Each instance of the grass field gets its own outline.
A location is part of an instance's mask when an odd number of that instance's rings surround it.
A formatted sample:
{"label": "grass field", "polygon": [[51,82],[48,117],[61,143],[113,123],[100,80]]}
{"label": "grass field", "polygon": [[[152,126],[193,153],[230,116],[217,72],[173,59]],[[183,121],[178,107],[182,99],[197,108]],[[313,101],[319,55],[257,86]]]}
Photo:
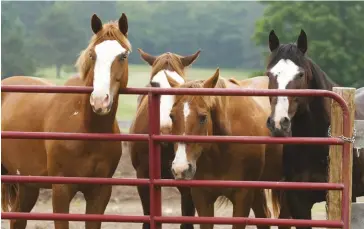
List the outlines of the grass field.
{"label": "grass field", "polygon": [[[144,87],[149,81],[151,67],[145,64],[146,65],[129,65],[129,80],[128,87]],[[133,119],[136,109],[137,95],[121,95],[119,99],[119,107],[118,109],[117,118],[119,121],[124,120],[128,121]],[[53,82],[58,85],[63,85],[66,80],[71,76],[75,74],[75,72],[61,72],[61,78],[59,79],[56,78],[56,73],[55,68],[51,67],[52,68],[43,68],[38,70],[35,75],[39,77],[45,78]],[[191,67],[186,72],[188,79],[205,79],[209,77],[214,73],[216,69],[201,68]],[[233,77],[237,79],[242,79],[247,78],[250,72],[242,70],[236,69],[227,69],[221,68],[220,71],[221,76],[228,78]]]}

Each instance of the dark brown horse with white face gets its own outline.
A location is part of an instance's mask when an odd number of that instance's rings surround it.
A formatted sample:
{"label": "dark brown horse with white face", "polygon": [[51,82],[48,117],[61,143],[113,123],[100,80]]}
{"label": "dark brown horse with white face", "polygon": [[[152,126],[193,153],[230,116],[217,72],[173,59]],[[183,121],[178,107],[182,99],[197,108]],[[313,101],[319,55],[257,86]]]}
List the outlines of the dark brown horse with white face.
{"label": "dark brown horse with white face", "polygon": [[[149,54],[139,49],[142,59],[152,66],[150,82],[147,86],[169,88],[171,87],[167,79],[166,73],[176,82],[182,83],[185,82],[185,69],[193,63],[198,58],[200,51],[198,51],[194,54],[189,56],[182,56],[172,53],[165,53],[156,57]],[[137,174],[137,178],[149,178],[149,149],[148,142],[129,142],[126,148],[130,151],[132,162]],[[130,128],[130,133],[137,134],[148,134],[149,130],[148,109],[148,96],[139,96],[138,101],[138,106],[136,116]],[[172,123],[169,116],[174,100],[174,95],[162,95],[160,102],[160,125],[161,133],[169,135]],[[170,172],[170,164],[173,159],[173,144],[162,144],[161,150],[162,178],[167,179],[174,178]],[[178,188],[181,194],[181,208],[183,216],[195,216],[195,210],[190,193],[189,188],[183,188]],[[138,186],[138,191],[141,201],[144,215],[150,215],[150,199],[148,186]],[[182,224],[181,229],[189,229],[193,228],[193,224]],[[142,228],[147,229],[151,225],[144,223]]]}
{"label": "dark brown horse with white face", "polygon": [[[175,157],[171,165],[171,169],[175,179],[189,180],[193,179],[200,180],[256,180],[277,181],[282,178],[281,167],[282,145],[227,143],[183,143],[179,142],[174,144]],[[189,96],[177,96],[170,114],[172,121],[172,134],[177,135],[198,135],[207,136],[211,135],[234,136],[269,136],[269,131],[264,126],[270,110],[268,97],[226,96]],[[233,217],[247,217],[252,207],[256,217],[263,218],[270,217],[270,213],[267,208],[264,191],[260,189],[232,188],[224,188],[192,187],[190,191],[199,216],[214,217],[214,203],[220,196],[225,197],[233,203]],[[257,77],[237,83],[233,80],[219,79],[218,69],[213,76],[204,81],[200,80],[188,82],[182,85],[174,85],[183,88],[268,88],[268,77]],[[201,224],[202,229],[213,228],[213,224]],[[234,225],[233,228],[245,228],[245,225]],[[269,226],[261,226],[258,228],[269,228]]]}
{"label": "dark brown horse with white face", "polygon": [[[53,94],[31,93],[2,93],[2,131],[59,132],[86,133],[120,133],[118,125],[115,117],[118,105],[119,90],[126,87],[128,82],[128,55],[132,49],[127,37],[128,26],[127,17],[123,13],[118,22],[112,22],[103,25],[100,19],[94,14],[91,20],[91,27],[94,34],[88,46],[81,54],[77,62],[80,76],[70,78],[64,85],[69,86],[93,86],[93,94]],[[112,177],[122,154],[121,142],[77,140],[70,141],[50,140],[23,140],[1,139],[2,159],[2,174],[30,176],[98,177]],[[86,214],[103,214],[109,201],[112,189],[110,185],[53,184],[52,184],[2,184],[2,207],[4,211],[19,212],[30,212],[34,206],[38,198],[40,188],[52,189],[53,213],[68,213],[71,200],[78,191],[83,192],[86,202]],[[40,78],[20,76],[13,76],[2,81],[2,85],[54,85]],[[25,229],[27,220],[11,220],[10,224],[12,229]],[[55,221],[55,229],[69,229],[68,221]],[[101,222],[85,222],[86,229],[97,229],[101,228]]]}
{"label": "dark brown horse with white face", "polygon": [[[297,40],[296,44],[281,44],[276,34],[272,30],[269,36],[269,47],[271,51],[267,67],[267,74],[269,77],[269,89],[316,89],[331,90],[336,86],[318,65],[305,55],[308,47],[306,33],[302,30]],[[300,97],[270,96],[271,108],[271,114],[267,121],[267,126],[270,130],[273,136],[314,137],[327,137],[327,133],[330,122],[330,99],[321,97]],[[329,146],[325,145],[311,145],[291,144],[283,146],[283,157],[284,179],[291,182],[327,182],[328,158]],[[300,191],[291,190],[287,191],[282,191],[286,196],[290,211],[293,218],[300,219],[311,219],[311,209],[314,204],[326,200],[326,191]],[[353,199],[355,202],[356,197],[364,194],[362,187],[363,182],[360,178],[364,172],[364,167],[360,165],[357,157],[354,157],[353,176]]]}

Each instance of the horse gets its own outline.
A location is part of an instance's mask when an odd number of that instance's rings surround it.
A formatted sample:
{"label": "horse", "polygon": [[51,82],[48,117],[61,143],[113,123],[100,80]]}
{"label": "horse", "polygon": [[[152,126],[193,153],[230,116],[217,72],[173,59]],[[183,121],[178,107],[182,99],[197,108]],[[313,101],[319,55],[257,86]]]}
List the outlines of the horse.
{"label": "horse", "polygon": [[[146,86],[167,88],[171,87],[166,78],[166,72],[172,77],[174,81],[182,83],[185,82],[185,68],[190,66],[199,56],[200,50],[189,56],[182,56],[168,52],[158,56],[153,56],[140,49],[139,50],[142,59],[152,67],[150,78],[150,83]],[[149,178],[149,149],[148,142],[129,142],[128,147],[131,157],[132,164],[135,170],[138,178]],[[138,106],[136,114],[128,133],[137,134],[148,134],[149,129],[148,110],[148,96],[139,96],[138,101]],[[169,134],[171,123],[169,113],[174,101],[174,96],[170,95],[162,95],[160,107],[160,122],[161,132],[165,134]],[[169,166],[173,156],[173,144],[161,144],[161,149],[162,179],[174,178],[170,172]],[[195,210],[189,188],[185,187],[179,187],[178,189],[181,194],[181,208],[183,216],[195,216]],[[144,215],[150,215],[150,199],[148,186],[138,186],[138,193],[141,200]],[[180,229],[193,229],[193,224],[182,224]],[[149,223],[144,223],[142,228],[146,229],[150,227]]]}
{"label": "horse", "polygon": [[[278,180],[282,178],[281,163],[282,145],[227,143],[184,143],[176,142],[174,146],[175,156],[171,166],[171,170],[175,179],[180,180],[263,180]],[[179,95],[175,99],[170,115],[172,122],[172,135],[213,135],[234,136],[238,135],[255,136],[269,136],[269,130],[263,126],[269,114],[269,102],[267,98],[240,96],[201,96]],[[264,189],[223,188],[191,187],[191,193],[198,215],[202,217],[214,216],[214,203],[222,196],[228,198],[233,204],[233,217],[248,217],[252,207],[256,217],[265,218],[270,217],[270,212],[266,204]],[[219,77],[219,68],[214,75],[206,80],[199,80],[187,82],[182,85],[173,84],[173,80],[168,81],[173,87],[186,88],[242,88],[240,84],[246,87],[257,88],[268,87],[268,81],[265,76],[265,86],[262,79],[254,78],[247,82],[236,82]],[[213,224],[201,224],[201,229],[213,228]],[[245,225],[234,225],[233,228],[245,228]],[[261,226],[258,228],[269,228],[269,226]],[[224,197],[219,200],[224,201]]]}
{"label": "horse", "polygon": [[[320,89],[332,91],[333,87],[337,86],[316,63],[305,54],[308,48],[307,41],[307,35],[302,29],[295,44],[281,44],[278,37],[272,29],[269,35],[269,45],[270,53],[266,70],[266,74],[269,78],[269,89]],[[302,97],[270,96],[271,113],[267,120],[266,124],[272,136],[277,137],[277,136],[284,137],[290,136],[295,137],[327,137],[330,123],[330,99],[321,97]],[[283,146],[283,162],[284,180],[291,182],[327,182],[328,161],[329,145],[312,145],[290,144]],[[293,219],[311,219],[311,210],[314,204],[318,202],[326,201],[326,197],[327,191],[313,191],[293,190],[281,191],[275,190],[272,195],[281,195],[286,196],[289,210]],[[364,172],[363,166],[358,166],[359,162],[357,157],[353,157],[353,201],[355,202],[357,196],[363,195],[364,193],[359,187],[364,182],[357,178],[356,174]],[[299,228],[312,228],[310,227],[296,227]]]}
{"label": "horse", "polygon": [[[81,77],[72,77],[66,81],[65,86],[93,86],[92,94],[63,94],[21,93],[2,93],[2,131],[61,132],[84,133],[120,133],[116,118],[119,94],[119,90],[127,87],[128,79],[128,56],[131,51],[131,45],[127,37],[128,23],[126,15],[123,13],[118,21],[103,24],[99,17],[94,14],[91,19],[91,28],[94,33],[86,49],[81,52],[76,64]],[[122,154],[121,142],[79,140],[65,141],[55,140],[1,139],[2,161],[2,174],[29,176],[98,177],[109,178],[113,176]],[[4,211],[19,212],[30,212],[38,199],[40,189],[52,189],[53,213],[69,213],[70,202],[78,190],[83,193],[86,201],[86,214],[103,214],[111,196],[112,186],[108,185],[72,184],[11,184],[3,183],[2,188],[2,207]],[[3,80],[1,85],[32,85],[49,86],[54,85],[44,79],[22,76],[14,76]],[[15,219],[10,222],[10,228],[22,229],[26,228],[27,220]],[[69,222],[55,220],[55,229],[69,229]],[[97,229],[101,228],[101,222],[85,222],[85,229]]]}

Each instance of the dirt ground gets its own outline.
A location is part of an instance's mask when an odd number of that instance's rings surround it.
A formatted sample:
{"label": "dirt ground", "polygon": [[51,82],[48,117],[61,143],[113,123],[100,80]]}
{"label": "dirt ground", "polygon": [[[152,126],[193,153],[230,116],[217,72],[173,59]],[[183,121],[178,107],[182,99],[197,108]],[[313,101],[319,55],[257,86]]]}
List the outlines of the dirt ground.
{"label": "dirt ground", "polygon": [[[105,213],[108,214],[135,215],[143,215],[140,201],[137,192],[136,187],[122,186],[114,186],[112,196]],[[179,192],[174,188],[163,188],[163,215],[168,216],[181,216]],[[131,164],[130,156],[124,153],[122,157],[114,177],[135,178],[135,172]],[[32,212],[47,213],[52,213],[51,198],[51,192],[48,190],[43,190],[37,203]],[[71,204],[71,213],[84,213],[85,209],[85,203],[81,194],[77,194]],[[114,228],[137,229],[141,229],[142,225],[135,223],[103,223],[101,228],[108,229]],[[54,228],[52,221],[28,221],[28,225],[27,228],[34,229],[43,229]],[[314,219],[325,219],[326,217],[324,203],[320,203],[315,205],[313,212]],[[216,216],[231,216],[232,212],[232,206],[228,205],[227,207],[222,207],[214,212]],[[70,229],[79,229],[84,228],[84,222],[70,222]],[[165,224],[162,228],[169,229],[179,229],[179,224]],[[1,220],[1,229],[9,229],[9,222],[6,220]],[[222,229],[231,228],[231,225],[217,225],[213,228]],[[254,226],[250,226],[247,229],[257,228]],[[250,217],[254,217],[252,211]],[[200,228],[196,224],[195,228]]]}

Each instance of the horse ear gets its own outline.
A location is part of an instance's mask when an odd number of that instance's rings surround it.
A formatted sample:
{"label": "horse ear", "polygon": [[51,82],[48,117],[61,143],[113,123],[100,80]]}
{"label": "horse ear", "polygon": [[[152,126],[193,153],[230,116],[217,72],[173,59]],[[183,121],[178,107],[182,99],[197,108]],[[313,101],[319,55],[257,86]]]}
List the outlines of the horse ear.
{"label": "horse ear", "polygon": [[126,36],[127,36],[128,28],[128,21],[126,16],[123,12],[120,18],[119,17],[118,26],[120,31]]}
{"label": "horse ear", "polygon": [[186,67],[190,65],[198,58],[201,51],[202,50],[198,50],[197,52],[189,56],[181,57],[180,59],[183,65],[184,66]]}
{"label": "horse ear", "polygon": [[219,68],[217,68],[216,71],[213,76],[206,80],[203,85],[204,88],[214,88],[216,85],[218,81],[219,77]]}
{"label": "horse ear", "polygon": [[279,40],[279,39],[275,33],[274,30],[271,30],[270,34],[269,35],[269,47],[271,52],[272,52],[277,48],[278,48],[280,43]]}
{"label": "horse ear", "polygon": [[307,44],[307,36],[304,30],[302,28],[299,36],[297,40],[297,46],[300,51],[304,54],[306,53],[308,45]]}
{"label": "horse ear", "polygon": [[151,55],[143,51],[142,49],[138,48],[138,52],[140,53],[142,59],[147,62],[150,66],[152,66],[157,58],[157,57]]}
{"label": "horse ear", "polygon": [[102,26],[103,26],[101,21],[97,15],[95,14],[93,14],[91,20],[91,25],[92,31],[95,33],[93,34],[97,34],[101,29],[102,31]]}
{"label": "horse ear", "polygon": [[165,74],[167,78],[168,83],[169,83],[172,88],[176,87],[180,85],[180,83],[173,79],[167,72],[168,71],[164,71]]}

